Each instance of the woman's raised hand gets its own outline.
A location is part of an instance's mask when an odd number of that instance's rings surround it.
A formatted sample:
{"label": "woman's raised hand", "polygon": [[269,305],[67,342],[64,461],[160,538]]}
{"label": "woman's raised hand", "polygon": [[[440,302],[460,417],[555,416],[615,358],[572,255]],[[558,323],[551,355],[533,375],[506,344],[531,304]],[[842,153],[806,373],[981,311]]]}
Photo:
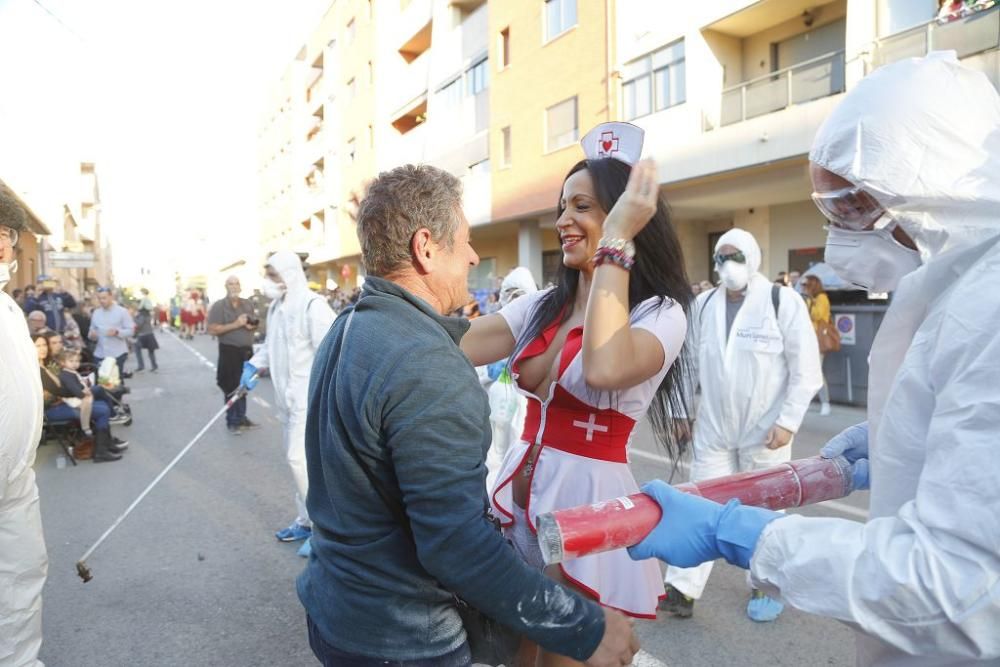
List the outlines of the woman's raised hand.
{"label": "woman's raised hand", "polygon": [[626,189],[610,211],[603,225],[605,237],[632,240],[644,228],[655,214],[659,192],[655,162],[650,159],[645,159],[636,164],[632,169]]}

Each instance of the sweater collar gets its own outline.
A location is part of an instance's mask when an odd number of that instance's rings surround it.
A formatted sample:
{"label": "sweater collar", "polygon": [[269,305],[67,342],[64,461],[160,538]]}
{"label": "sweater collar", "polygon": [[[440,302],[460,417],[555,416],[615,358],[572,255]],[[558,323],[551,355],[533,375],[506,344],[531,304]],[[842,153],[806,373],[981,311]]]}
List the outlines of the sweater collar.
{"label": "sweater collar", "polygon": [[453,340],[458,345],[470,326],[470,321],[462,317],[445,316],[440,314],[425,301],[394,282],[375,276],[366,276],[362,292],[362,299],[366,296],[389,296],[403,300],[439,324]]}

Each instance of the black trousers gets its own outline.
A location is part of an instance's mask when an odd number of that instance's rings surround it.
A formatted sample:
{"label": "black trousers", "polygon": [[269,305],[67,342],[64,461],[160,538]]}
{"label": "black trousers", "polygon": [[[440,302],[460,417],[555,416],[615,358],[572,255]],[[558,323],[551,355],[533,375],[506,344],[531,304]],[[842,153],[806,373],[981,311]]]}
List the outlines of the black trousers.
{"label": "black trousers", "polygon": [[[228,401],[229,397],[239,386],[242,373],[243,363],[251,358],[253,353],[252,348],[235,346],[220,343],[217,367],[217,384],[224,394],[224,401]],[[227,410],[227,426],[239,426],[246,414],[246,397],[244,396]]]}

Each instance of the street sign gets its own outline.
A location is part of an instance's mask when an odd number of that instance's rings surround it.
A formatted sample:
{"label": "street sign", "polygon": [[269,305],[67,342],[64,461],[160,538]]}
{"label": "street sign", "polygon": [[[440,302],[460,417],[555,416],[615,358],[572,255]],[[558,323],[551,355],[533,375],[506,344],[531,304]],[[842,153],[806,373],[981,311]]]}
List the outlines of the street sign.
{"label": "street sign", "polygon": [[835,318],[835,325],[841,336],[841,345],[856,345],[856,316],[853,314],[838,314]]}
{"label": "street sign", "polygon": [[46,255],[48,260],[54,268],[84,269],[89,268],[93,268],[96,264],[96,258],[94,253],[90,252],[50,252]]}

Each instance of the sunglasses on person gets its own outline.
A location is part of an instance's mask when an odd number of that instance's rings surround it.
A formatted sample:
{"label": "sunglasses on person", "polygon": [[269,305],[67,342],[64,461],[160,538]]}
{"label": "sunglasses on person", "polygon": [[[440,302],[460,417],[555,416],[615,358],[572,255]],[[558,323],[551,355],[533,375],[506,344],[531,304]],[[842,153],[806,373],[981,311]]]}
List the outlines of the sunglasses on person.
{"label": "sunglasses on person", "polygon": [[736,251],[728,254],[716,253],[713,257],[714,261],[717,266],[721,266],[726,263],[724,262],[731,261],[742,264],[746,263],[746,257],[742,251]]}
{"label": "sunglasses on person", "polygon": [[110,293],[111,289],[107,287],[99,287],[96,289],[96,293]]}
{"label": "sunglasses on person", "polygon": [[811,198],[819,210],[832,226],[853,231],[864,231],[881,218],[885,213],[885,208],[859,185],[821,193],[813,191]]}

